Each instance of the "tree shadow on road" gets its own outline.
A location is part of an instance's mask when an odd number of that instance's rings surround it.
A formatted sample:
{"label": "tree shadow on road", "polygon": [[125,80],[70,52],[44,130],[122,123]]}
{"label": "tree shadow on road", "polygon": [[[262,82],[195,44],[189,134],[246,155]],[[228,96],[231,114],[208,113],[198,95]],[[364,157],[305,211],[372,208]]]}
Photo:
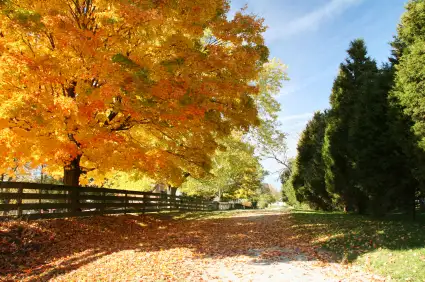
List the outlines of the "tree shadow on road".
{"label": "tree shadow on road", "polygon": [[[302,252],[308,251],[308,244],[303,245],[299,243],[298,237],[292,233],[289,222],[289,215],[273,212],[261,212],[232,213],[232,217],[217,218],[220,214],[202,219],[193,214],[181,215],[145,215],[100,216],[84,218],[75,218],[34,221],[30,224],[24,223],[7,223],[8,226],[2,226],[2,236],[43,236],[50,239],[36,248],[29,248],[24,252],[10,252],[0,257],[0,265],[6,266],[0,269],[0,273],[5,279],[17,280],[25,278],[26,281],[45,281],[74,270],[108,255],[127,250],[136,252],[143,256],[149,253],[182,248],[189,249],[198,258],[219,258],[234,257],[242,255],[252,257],[254,263],[271,263],[275,261],[284,261],[314,259],[314,251],[305,256],[298,255]],[[12,229],[13,224],[22,224],[26,227],[19,235],[8,233]]]}

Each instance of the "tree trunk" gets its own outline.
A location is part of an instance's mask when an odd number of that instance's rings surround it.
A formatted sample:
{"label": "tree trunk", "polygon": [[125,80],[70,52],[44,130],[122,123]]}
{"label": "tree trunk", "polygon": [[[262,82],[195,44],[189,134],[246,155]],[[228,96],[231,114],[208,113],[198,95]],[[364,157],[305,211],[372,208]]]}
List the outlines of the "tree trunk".
{"label": "tree trunk", "polygon": [[[5,179],[6,174],[1,174],[1,182],[5,181],[5,180],[9,182],[12,181],[12,177],[10,177],[7,179]],[[10,192],[9,188],[2,188],[1,187],[0,192],[4,192],[6,193]],[[10,203],[10,199],[3,199],[2,202],[2,204],[8,204]],[[3,216],[7,216],[8,215],[8,211],[6,210],[2,212]]]}
{"label": "tree trunk", "polygon": [[169,195],[175,196],[178,188],[176,187],[169,186]]}
{"label": "tree trunk", "polygon": [[367,214],[366,213],[366,204],[363,199],[359,199],[358,202],[357,206],[358,210],[358,214],[363,215]]}
{"label": "tree trunk", "polygon": [[41,165],[40,170],[40,183],[44,183],[44,180],[45,176],[43,170],[45,166],[43,165]]}
{"label": "tree trunk", "polygon": [[[79,185],[79,178],[81,174],[80,160],[81,156],[79,155],[73,159],[69,164],[64,167],[64,185],[74,186],[75,187]],[[78,200],[79,193],[76,189],[72,189],[69,194],[70,198],[70,202],[69,202],[71,206],[68,210],[68,212],[73,212],[73,213],[81,211],[81,209],[79,206],[79,198]]]}
{"label": "tree trunk", "polygon": [[[79,178],[81,174],[81,170],[80,163],[81,155],[79,154],[73,159],[72,159],[70,163],[64,167],[64,185],[74,186],[78,186],[79,184]],[[76,89],[77,83],[76,81],[72,81],[68,87],[66,89],[66,94],[65,96],[69,97],[75,100],[76,98]],[[68,133],[68,139],[72,142],[74,142],[78,149],[80,146],[79,142],[77,141],[72,133]],[[67,123],[67,118],[65,118],[65,123]]]}
{"label": "tree trunk", "polygon": [[415,220],[416,220],[416,189],[413,189],[413,196],[412,194],[413,198],[412,196],[413,200],[412,213],[412,219]]}
{"label": "tree trunk", "polygon": [[81,173],[80,161],[81,157],[79,154],[78,156],[73,159],[70,163],[64,167],[64,185],[74,186],[78,186],[79,184],[79,180]]}

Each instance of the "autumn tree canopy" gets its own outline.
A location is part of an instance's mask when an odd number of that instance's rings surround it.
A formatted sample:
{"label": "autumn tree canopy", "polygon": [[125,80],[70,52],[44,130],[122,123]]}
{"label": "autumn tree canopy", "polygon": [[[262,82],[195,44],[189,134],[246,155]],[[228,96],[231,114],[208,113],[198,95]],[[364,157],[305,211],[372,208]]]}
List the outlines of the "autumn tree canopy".
{"label": "autumn tree canopy", "polygon": [[215,196],[219,199],[226,198],[248,199],[255,200],[261,199],[266,200],[274,199],[269,190],[263,188],[262,182],[266,173],[259,163],[261,159],[273,158],[282,162],[277,163],[286,165],[283,158],[279,158],[286,153],[285,135],[279,131],[278,113],[280,109],[280,105],[276,98],[282,86],[282,81],[286,79],[286,66],[277,59],[272,59],[264,64],[256,82],[260,92],[253,98],[258,112],[259,123],[256,127],[251,127],[249,132],[241,132],[233,131],[231,136],[218,139],[219,147],[212,160],[212,168],[209,175],[201,180],[195,177],[188,177],[187,181],[182,185],[181,190],[191,195]]}
{"label": "autumn tree canopy", "polygon": [[36,166],[44,163],[50,172],[63,172],[65,184],[76,185],[88,176],[101,180],[105,173],[115,170],[123,171],[138,170],[156,179],[163,178],[178,185],[186,174],[200,175],[210,168],[210,159],[217,146],[216,139],[229,134],[233,129],[245,130],[258,121],[254,98],[259,88],[254,84],[268,55],[261,33],[265,30],[261,19],[238,12],[232,20],[226,17],[230,4],[225,0],[135,0],[46,0],[42,1],[24,0],[0,0],[0,97],[2,104],[0,111],[0,165],[3,172],[18,161]]}

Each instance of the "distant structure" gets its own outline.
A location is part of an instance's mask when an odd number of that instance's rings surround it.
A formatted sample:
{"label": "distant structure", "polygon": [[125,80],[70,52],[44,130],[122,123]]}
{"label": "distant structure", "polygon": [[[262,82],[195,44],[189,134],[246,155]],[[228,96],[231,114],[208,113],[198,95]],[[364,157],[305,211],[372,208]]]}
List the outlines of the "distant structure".
{"label": "distant structure", "polygon": [[155,193],[165,193],[174,195],[179,196],[183,194],[177,189],[179,188],[174,187],[170,187],[170,186],[164,183],[156,183],[152,191],[150,192]]}
{"label": "distant structure", "polygon": [[164,183],[157,183],[156,185],[155,183],[154,189],[150,192],[156,193],[167,192],[168,190],[168,185],[167,185]]}

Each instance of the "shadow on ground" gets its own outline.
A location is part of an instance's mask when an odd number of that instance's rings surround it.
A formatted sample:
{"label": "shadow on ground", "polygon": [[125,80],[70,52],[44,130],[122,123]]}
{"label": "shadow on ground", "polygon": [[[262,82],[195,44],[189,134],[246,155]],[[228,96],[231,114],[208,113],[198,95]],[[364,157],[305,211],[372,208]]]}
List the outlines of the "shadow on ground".
{"label": "shadow on ground", "polygon": [[421,249],[425,248],[425,214],[419,214],[415,222],[411,220],[407,216],[400,214],[391,215],[384,218],[375,218],[351,214],[298,211],[294,211],[291,216],[294,223],[292,227],[294,232],[307,241],[320,245],[338,255],[335,259],[345,259],[349,262],[353,262],[363,255],[377,250],[384,249],[396,251],[401,250],[408,250]]}
{"label": "shadow on ground", "polygon": [[[173,268],[183,268],[184,260],[240,258],[241,255],[249,257],[250,263],[257,264],[311,260],[341,261],[341,257],[318,251],[319,247],[323,246],[335,253],[349,252],[349,260],[354,260],[361,255],[383,247],[392,250],[421,248],[425,246],[425,228],[419,223],[408,223],[398,220],[377,220],[353,215],[349,216],[343,214],[300,212],[288,213],[257,211],[200,214],[196,213],[175,214],[104,216],[33,221],[29,223],[21,222],[0,223],[0,279],[6,280],[45,281],[89,265],[90,271],[114,258],[113,264],[118,268],[123,267],[135,260],[137,265],[156,265],[173,260]],[[159,267],[157,270],[145,270],[161,272]]]}
{"label": "shadow on ground", "polygon": [[[27,281],[45,281],[74,270],[108,255],[126,250],[145,253],[184,248],[190,249],[198,258],[222,258],[243,255],[252,257],[254,263],[269,263],[273,260],[307,260],[306,256],[298,255],[298,245],[296,236],[292,236],[289,222],[289,214],[270,212],[258,212],[224,213],[225,218],[213,218],[220,213],[213,214],[207,219],[201,219],[199,213],[152,215],[95,216],[97,217],[42,220],[26,223],[20,222],[2,223],[0,236],[9,244],[15,244],[18,248],[6,250],[0,257],[0,276],[16,280],[25,277]],[[288,255],[292,252],[293,256]]]}

